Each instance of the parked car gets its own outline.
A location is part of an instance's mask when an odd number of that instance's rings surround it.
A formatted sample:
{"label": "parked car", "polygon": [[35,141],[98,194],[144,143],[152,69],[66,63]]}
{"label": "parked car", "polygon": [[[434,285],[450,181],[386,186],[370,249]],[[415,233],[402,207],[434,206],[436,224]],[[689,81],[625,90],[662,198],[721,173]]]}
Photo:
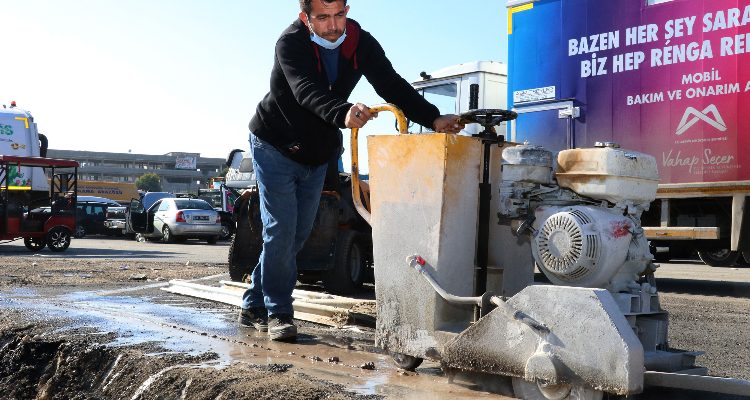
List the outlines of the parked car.
{"label": "parked car", "polygon": [[222,232],[222,226],[220,216],[209,203],[201,199],[181,198],[161,198],[148,208],[144,208],[142,202],[135,200],[131,202],[130,211],[130,224],[134,231],[147,239],[160,239],[165,242],[182,242],[190,238],[205,239],[210,244],[215,244]]}
{"label": "parked car", "polygon": [[113,207],[115,206],[111,206],[107,208],[105,218],[104,225],[111,234],[120,236],[124,234],[126,222],[127,207],[123,206]]}
{"label": "parked car", "polygon": [[[143,210],[147,210],[156,202],[164,198],[173,198],[178,197],[170,192],[148,192],[144,193],[141,193],[140,200],[131,199],[131,205],[136,201],[139,205],[140,209],[136,209],[137,212],[142,212]],[[124,234],[131,238],[136,238],[136,232],[131,223],[131,213],[130,208],[126,214]]]}
{"label": "parked car", "polygon": [[76,228],[75,237],[80,238],[92,234],[114,234],[111,230],[105,226],[106,217],[107,211],[109,207],[121,207],[119,203],[113,200],[101,197],[93,196],[78,196],[76,203]]}

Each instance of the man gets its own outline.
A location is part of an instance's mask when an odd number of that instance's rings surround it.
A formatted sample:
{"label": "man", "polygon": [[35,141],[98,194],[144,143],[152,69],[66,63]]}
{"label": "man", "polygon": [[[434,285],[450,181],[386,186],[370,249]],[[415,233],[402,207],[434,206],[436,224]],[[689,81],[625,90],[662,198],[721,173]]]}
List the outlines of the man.
{"label": "man", "polygon": [[259,189],[263,227],[263,249],[258,265],[253,271],[251,287],[244,293],[239,322],[263,332],[268,331],[271,340],[288,340],[296,338],[297,330],[293,322],[292,294],[297,278],[296,257],[312,229],[328,163],[340,155],[342,146],[341,128],[362,128],[373,116],[364,104],[346,101],[362,75],[366,77],[381,97],[403,109],[409,119],[440,132],[458,133],[463,127],[454,115],[441,115],[436,107],[426,101],[402,78],[396,73],[378,42],[356,22],[347,18],[349,7],[346,0],[300,0],[299,19],[283,32],[276,44],[270,91],[259,104],[249,126],[254,168]]}

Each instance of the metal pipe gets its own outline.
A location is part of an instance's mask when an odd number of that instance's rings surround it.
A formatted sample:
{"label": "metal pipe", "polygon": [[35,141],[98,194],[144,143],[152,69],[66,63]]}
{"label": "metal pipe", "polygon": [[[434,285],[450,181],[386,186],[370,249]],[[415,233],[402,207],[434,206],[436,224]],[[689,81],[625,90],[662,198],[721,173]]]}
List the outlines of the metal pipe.
{"label": "metal pipe", "polygon": [[[352,196],[355,208],[360,215],[371,225],[371,213],[362,202],[361,198],[359,172],[358,147],[358,136],[359,128],[351,128],[351,160],[352,166],[351,170],[352,188]],[[390,111],[395,115],[400,134],[408,134],[408,127],[405,115],[399,108],[391,104],[382,104],[374,106],[369,109],[370,113],[375,113],[383,111]]]}
{"label": "metal pipe", "polygon": [[750,396],[750,382],[738,379],[707,376],[700,376],[676,373],[671,373],[652,371],[646,371],[644,374],[644,384],[647,386],[654,386],[703,391],[744,396]]}
{"label": "metal pipe", "polygon": [[466,305],[471,305],[482,306],[482,297],[463,297],[450,294],[437,283],[428,271],[423,266],[427,263],[422,257],[415,255],[407,258],[409,266],[417,270],[428,282],[439,295],[446,301],[453,304]]}

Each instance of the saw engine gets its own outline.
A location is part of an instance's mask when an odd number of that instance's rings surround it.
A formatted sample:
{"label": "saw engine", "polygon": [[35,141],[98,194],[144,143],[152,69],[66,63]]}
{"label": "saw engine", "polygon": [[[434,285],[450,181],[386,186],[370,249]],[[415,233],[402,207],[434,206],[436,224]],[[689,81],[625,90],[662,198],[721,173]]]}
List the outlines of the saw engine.
{"label": "saw engine", "polygon": [[612,293],[648,291],[655,292],[653,288],[645,287],[642,277],[653,271],[652,257],[639,219],[655,197],[658,181],[658,175],[655,158],[645,154],[620,149],[615,145],[599,144],[597,148],[565,150],[559,153],[557,160],[557,172],[553,174],[552,153],[542,147],[525,144],[504,149],[503,153],[500,216],[517,220],[517,233],[531,233],[532,252],[537,266],[553,284],[558,285],[608,289]]}

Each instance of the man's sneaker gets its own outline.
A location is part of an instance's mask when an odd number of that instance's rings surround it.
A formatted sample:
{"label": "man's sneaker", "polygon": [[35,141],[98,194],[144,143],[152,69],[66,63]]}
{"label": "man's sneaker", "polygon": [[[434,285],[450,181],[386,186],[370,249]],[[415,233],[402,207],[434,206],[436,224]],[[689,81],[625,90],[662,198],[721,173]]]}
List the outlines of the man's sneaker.
{"label": "man's sneaker", "polygon": [[283,341],[294,340],[297,335],[297,328],[294,324],[292,316],[287,314],[281,314],[277,315],[273,315],[269,316],[268,329],[270,340]]}
{"label": "man's sneaker", "polygon": [[254,328],[260,332],[268,332],[268,320],[267,309],[260,307],[254,307],[256,308],[245,309],[241,309],[239,317],[239,323],[243,326],[250,327]]}

